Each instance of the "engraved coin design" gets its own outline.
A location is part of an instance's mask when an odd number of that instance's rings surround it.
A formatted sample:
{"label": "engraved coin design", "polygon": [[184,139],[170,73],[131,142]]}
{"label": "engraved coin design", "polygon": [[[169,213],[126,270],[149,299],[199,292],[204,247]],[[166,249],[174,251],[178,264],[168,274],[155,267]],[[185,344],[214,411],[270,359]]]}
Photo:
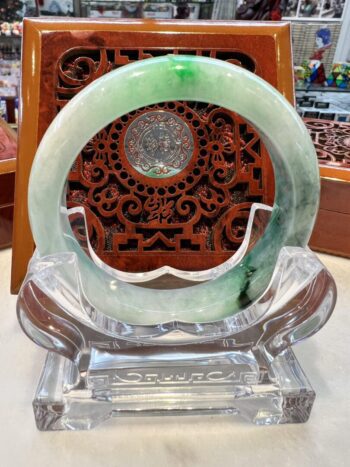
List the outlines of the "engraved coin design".
{"label": "engraved coin design", "polygon": [[144,175],[154,178],[165,178],[175,175],[184,169],[187,165],[192,157],[194,146],[193,136],[189,127],[182,119],[173,113],[160,110],[162,111],[152,111],[145,113],[133,120],[127,130],[124,142],[124,147],[127,158],[130,164],[139,172]]}

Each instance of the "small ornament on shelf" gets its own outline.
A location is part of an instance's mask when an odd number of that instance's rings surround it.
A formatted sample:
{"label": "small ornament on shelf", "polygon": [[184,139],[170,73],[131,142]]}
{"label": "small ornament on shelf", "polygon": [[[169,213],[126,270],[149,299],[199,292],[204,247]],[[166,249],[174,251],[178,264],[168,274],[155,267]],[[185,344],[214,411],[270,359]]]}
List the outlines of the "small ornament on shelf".
{"label": "small ornament on shelf", "polygon": [[332,46],[332,39],[331,32],[329,28],[320,28],[316,33],[315,41],[316,45],[316,48],[310,58],[310,63],[309,65],[312,71],[311,72],[310,81],[320,85],[326,84],[326,78],[324,66],[321,60],[323,60],[325,52]]}
{"label": "small ornament on shelf", "polygon": [[22,34],[23,27],[22,22],[17,21],[13,23],[12,22],[12,26],[11,31],[13,35],[17,36],[21,36]]}
{"label": "small ornament on shelf", "polygon": [[302,65],[296,66],[294,68],[294,73],[295,83],[300,85],[304,85],[306,83],[309,78],[311,74],[307,61],[303,61]]}
{"label": "small ornament on shelf", "polygon": [[316,47],[309,60],[304,60],[301,65],[302,66],[295,67],[295,79],[299,84],[302,80],[304,84],[310,84],[312,83],[327,86],[327,80],[324,65],[322,62],[324,55],[332,46],[332,34],[329,28],[321,28],[316,31],[315,40]]}
{"label": "small ornament on shelf", "polygon": [[8,36],[6,37],[11,36],[11,26],[9,22],[3,22],[2,24],[1,22],[0,29],[1,35]]}
{"label": "small ornament on shelf", "polygon": [[315,33],[316,39],[315,37],[316,48],[314,52],[310,58],[312,60],[323,60],[324,56],[324,54],[332,45],[332,41],[331,32],[329,28],[321,28]]}
{"label": "small ornament on shelf", "polygon": [[318,60],[310,60],[308,64],[308,66],[311,72],[309,77],[308,78],[308,82],[323,85],[326,83],[326,77],[324,69],[324,66],[322,62]]}
{"label": "small ornament on shelf", "polygon": [[16,36],[18,37],[22,35],[22,33],[23,27],[22,22],[16,21],[12,23],[6,22],[0,23],[0,35],[7,36],[7,37]]}
{"label": "small ornament on shelf", "polygon": [[343,62],[341,63],[335,63],[332,68],[330,75],[327,78],[327,82],[328,86],[341,88],[345,89],[350,87],[350,63]]}

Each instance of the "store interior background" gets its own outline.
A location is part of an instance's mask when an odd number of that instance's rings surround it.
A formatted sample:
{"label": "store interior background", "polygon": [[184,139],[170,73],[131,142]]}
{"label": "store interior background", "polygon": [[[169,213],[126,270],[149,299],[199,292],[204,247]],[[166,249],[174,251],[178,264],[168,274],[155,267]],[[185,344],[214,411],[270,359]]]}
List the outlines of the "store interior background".
{"label": "store interior background", "polygon": [[[265,0],[201,0],[186,2],[176,0],[166,1],[147,1],[105,0],[101,1],[73,0],[9,0],[0,2],[0,116],[16,131],[18,122],[18,100],[20,73],[22,22],[23,17],[48,16],[53,18],[62,16],[96,18],[140,18],[171,19],[178,18],[194,20],[200,19],[225,20],[239,19],[244,20],[283,20],[290,21],[292,25],[292,43],[295,69],[296,103],[299,114],[307,118],[316,118],[346,122],[350,122],[350,68],[344,65],[350,61],[350,0],[277,0],[273,2]],[[312,75],[315,59],[319,59],[323,65],[322,74],[315,79]],[[340,63],[343,69],[335,68]]]}

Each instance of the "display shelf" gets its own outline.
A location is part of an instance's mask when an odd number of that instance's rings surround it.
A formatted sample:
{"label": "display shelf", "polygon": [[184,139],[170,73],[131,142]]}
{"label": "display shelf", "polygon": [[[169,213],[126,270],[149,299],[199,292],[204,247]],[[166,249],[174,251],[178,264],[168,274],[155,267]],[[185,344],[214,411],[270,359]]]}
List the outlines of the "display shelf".
{"label": "display shelf", "polygon": [[328,86],[330,87],[324,86],[319,86],[312,84],[308,84],[304,86],[302,85],[297,85],[295,89],[296,92],[302,92],[300,91],[307,92],[323,92],[321,93],[328,92],[343,92],[348,93],[350,92],[350,88],[342,88],[334,87]]}
{"label": "display shelf", "polygon": [[13,34],[9,35],[5,35],[0,33],[0,42],[14,42],[12,41],[17,40],[19,43],[21,40],[21,35],[15,35]]}
{"label": "display shelf", "polygon": [[[296,101],[298,113],[305,118],[309,118],[334,121],[339,122],[350,122],[350,94],[346,92],[337,92],[340,88],[314,87],[309,89],[296,89]],[[331,92],[333,90],[336,92]]]}
{"label": "display shelf", "polygon": [[332,23],[336,22],[340,23],[342,22],[342,18],[331,18],[311,17],[284,17],[283,15],[282,20],[284,21],[297,22],[322,23]]}

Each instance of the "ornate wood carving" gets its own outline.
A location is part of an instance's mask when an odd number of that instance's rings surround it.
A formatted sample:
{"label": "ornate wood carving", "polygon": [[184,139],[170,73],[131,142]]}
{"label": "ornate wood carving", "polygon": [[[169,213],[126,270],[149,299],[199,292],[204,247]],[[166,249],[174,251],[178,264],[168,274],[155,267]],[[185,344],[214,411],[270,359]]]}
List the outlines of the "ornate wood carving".
{"label": "ornate wood carving", "polygon": [[[29,173],[38,143],[56,114],[66,102],[88,83],[110,69],[152,55],[170,53],[184,53],[210,55],[220,59],[237,61],[260,76],[278,89],[292,102],[293,98],[290,40],[290,26],[286,23],[209,22],[105,20],[74,20],[67,18],[61,21],[40,18],[26,20],[24,26],[22,81],[23,104],[21,114],[19,157],[16,178],[16,203],[12,273],[12,292],[18,291],[34,248],[28,217],[26,202]],[[203,269],[219,263],[229,257],[239,244],[229,239],[218,251],[208,249],[203,251],[182,247],[182,251],[162,250],[139,251],[134,250],[116,251],[106,249],[106,230],[112,218],[99,217],[96,206],[88,206],[92,212],[90,233],[95,249],[104,261],[121,269],[130,267],[134,270],[151,269],[167,263],[182,269]],[[272,171],[264,147],[259,148],[251,140],[252,136],[251,129],[243,123],[237,123],[242,136],[240,146],[236,146],[236,155],[244,154],[242,165],[251,170],[251,182],[238,183],[234,189],[226,190],[236,196],[247,196],[244,202],[250,203],[254,200],[263,200],[269,204],[273,202],[274,183]],[[73,179],[69,182],[76,201],[69,199],[71,204],[80,203],[77,191],[84,197],[92,189]],[[208,109],[204,118],[199,109],[190,108],[193,113],[198,113],[202,125],[207,126],[206,119],[212,109]],[[193,170],[194,154],[183,170]],[[163,208],[160,225],[170,219]],[[167,234],[167,241],[173,241],[166,228],[161,228],[159,234]],[[107,166],[107,175],[116,183],[109,171],[114,170],[112,165]],[[92,153],[84,154],[87,163],[92,161]],[[252,187],[261,185],[262,193],[257,194]],[[235,222],[244,224],[245,209],[242,209],[242,219]],[[207,217],[206,225],[211,226],[214,217]],[[77,163],[70,177],[77,177]],[[233,231],[235,240],[242,230],[239,224],[239,231]],[[165,178],[160,184],[170,183],[172,177]],[[105,226],[102,233],[98,234],[101,221]],[[174,200],[162,196],[161,203]],[[260,155],[255,159],[260,163],[255,163],[252,151]],[[172,216],[171,229],[177,220]],[[165,137],[163,150],[169,142]],[[243,169],[236,177],[246,174]],[[191,133],[196,135],[195,130],[190,126]],[[106,135],[111,130],[107,126]],[[147,222],[157,222],[150,218]],[[119,189],[124,187],[118,182]],[[145,198],[139,197],[144,204]],[[99,221],[92,221],[97,216]]]}
{"label": "ornate wood carving", "polygon": [[319,162],[322,165],[346,168],[350,168],[350,124],[346,123],[316,119],[305,119],[305,122],[315,145]]}
{"label": "ornate wood carving", "polygon": [[[196,269],[212,267],[226,259],[236,251],[244,237],[251,202],[267,202],[267,190],[263,185],[264,173],[267,169],[266,154],[262,154],[260,139],[254,129],[238,116],[225,109],[199,102],[167,102],[143,108],[122,117],[98,133],[86,146],[78,157],[69,177],[68,206],[84,206],[90,227],[90,241],[97,255],[105,262],[117,268],[132,271],[144,271],[167,264],[184,269]],[[57,72],[56,105],[59,111],[71,97],[92,81],[113,69],[136,60],[164,54],[170,51],[152,49],[123,50],[100,49],[70,50],[59,59]],[[241,52],[225,52],[202,50],[195,53],[227,60],[255,72],[256,65],[250,56]],[[149,160],[158,157],[167,164]],[[79,231],[79,223],[74,228]]]}
{"label": "ornate wood carving", "polygon": [[350,124],[341,122],[329,121],[314,119],[305,119],[306,124],[315,145],[321,170],[327,171],[328,178],[321,179],[321,191],[320,208],[313,233],[310,240],[310,247],[316,250],[343,256],[350,257],[350,244],[349,240],[350,228],[350,209],[348,201],[350,194],[350,182],[341,179],[340,174],[347,173],[347,179],[350,180]]}

